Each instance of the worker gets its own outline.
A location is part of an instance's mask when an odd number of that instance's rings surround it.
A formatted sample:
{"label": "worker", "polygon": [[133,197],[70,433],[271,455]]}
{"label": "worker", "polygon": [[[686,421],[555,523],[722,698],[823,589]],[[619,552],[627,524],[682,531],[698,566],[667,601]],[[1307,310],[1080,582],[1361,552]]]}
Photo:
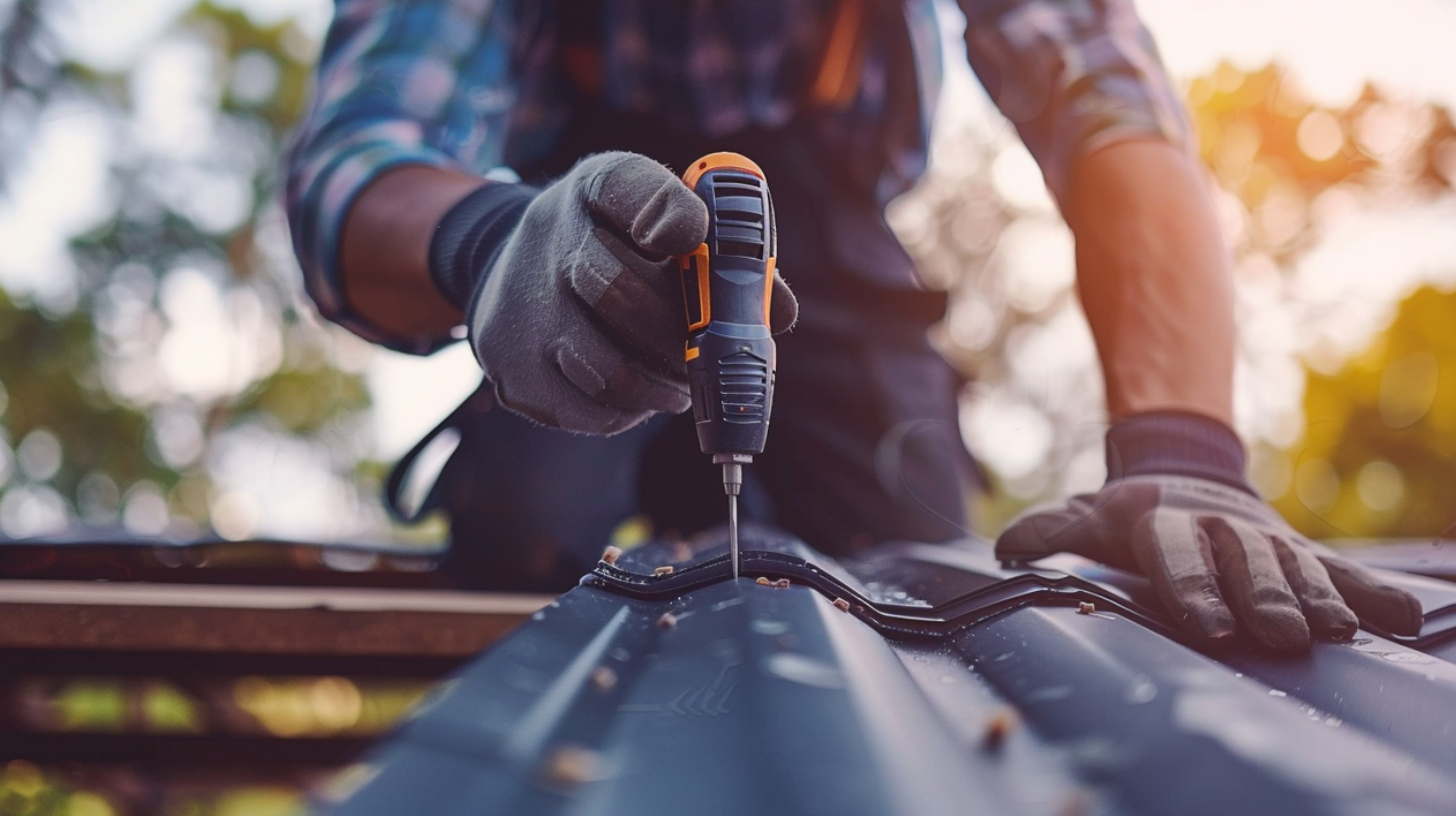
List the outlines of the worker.
{"label": "worker", "polygon": [[[884,207],[923,175],[940,77],[940,37],[933,0],[530,0],[340,0],[321,57],[312,105],[289,158],[289,218],[308,289],[324,316],[385,347],[423,355],[467,337],[485,374],[482,389],[449,420],[462,436],[432,499],[452,515],[451,571],[469,587],[561,590],[590,567],[617,524],[645,514],[659,529],[693,533],[723,518],[718,472],[696,449],[682,359],[686,320],[672,256],[692,251],[705,237],[707,210],[674,174],[704,153],[729,149],[754,158],[769,181],[777,212],[781,279],[774,281],[772,327],[780,336],[773,433],[743,487],[744,516],[768,522],[835,556],[894,540],[945,542],[967,536],[966,491],[976,477],[956,424],[959,377],[928,343],[927,329],[944,316],[946,295],[926,289],[884,219]],[[1244,449],[1231,427],[1235,332],[1228,258],[1195,157],[1186,115],[1130,0],[963,0],[969,63],[1030,150],[1075,237],[1078,289],[1099,351],[1108,407],[1107,480],[1100,492],[1021,517],[998,540],[997,555],[1019,562],[1066,550],[1148,575],[1174,620],[1197,639],[1223,643],[1242,631],[1272,650],[1301,651],[1314,639],[1350,639],[1360,616],[1390,632],[1411,633],[1421,622],[1416,599],[1295,534],[1246,482]]]}

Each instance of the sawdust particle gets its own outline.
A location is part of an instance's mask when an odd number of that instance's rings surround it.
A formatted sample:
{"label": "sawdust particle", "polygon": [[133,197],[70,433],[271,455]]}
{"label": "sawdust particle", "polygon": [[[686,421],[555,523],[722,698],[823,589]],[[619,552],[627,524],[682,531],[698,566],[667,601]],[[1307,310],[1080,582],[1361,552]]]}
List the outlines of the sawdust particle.
{"label": "sawdust particle", "polygon": [[1093,812],[1093,799],[1090,793],[1084,790],[1073,790],[1063,801],[1057,811],[1057,816],[1087,816]]}
{"label": "sawdust particle", "polygon": [[549,756],[543,769],[546,780],[551,783],[562,786],[572,786],[591,781],[597,778],[601,758],[596,751],[578,745],[563,745],[557,747]]}
{"label": "sawdust particle", "polygon": [[1018,721],[1017,712],[1007,707],[1002,707],[992,714],[987,722],[983,736],[982,745],[985,750],[993,752],[999,751],[1012,731],[1016,728]]}
{"label": "sawdust particle", "polygon": [[617,685],[618,679],[617,673],[611,668],[604,666],[600,666],[593,670],[591,677],[591,682],[594,687],[601,691],[609,691]]}

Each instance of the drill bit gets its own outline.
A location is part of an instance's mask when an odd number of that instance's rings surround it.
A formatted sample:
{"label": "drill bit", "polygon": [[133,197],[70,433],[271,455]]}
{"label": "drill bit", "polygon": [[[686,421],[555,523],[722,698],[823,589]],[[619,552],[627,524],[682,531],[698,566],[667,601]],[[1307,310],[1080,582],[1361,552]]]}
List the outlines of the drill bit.
{"label": "drill bit", "polygon": [[737,498],[741,490],[742,480],[742,464],[725,462],[722,466],[725,492],[728,496],[729,506],[728,520],[730,543],[730,554],[734,579],[740,578],[740,567],[737,506]]}

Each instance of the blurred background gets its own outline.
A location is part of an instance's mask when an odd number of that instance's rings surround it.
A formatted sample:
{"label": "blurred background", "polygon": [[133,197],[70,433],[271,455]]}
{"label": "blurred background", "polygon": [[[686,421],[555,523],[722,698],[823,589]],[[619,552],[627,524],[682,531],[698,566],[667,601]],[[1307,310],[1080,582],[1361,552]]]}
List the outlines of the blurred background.
{"label": "blurred background", "polygon": [[[329,0],[0,0],[0,541],[64,534],[84,527],[150,536],[438,544],[443,527],[393,528],[376,498],[387,466],[475,387],[479,369],[462,345],[423,360],[381,351],[318,319],[303,296],[278,197],[280,154],[306,99],[309,71],[333,10]],[[1443,538],[1456,517],[1449,487],[1456,459],[1456,79],[1454,0],[1325,0],[1141,0],[1138,5],[1189,105],[1235,263],[1241,335],[1236,412],[1257,485],[1300,530],[1318,538]],[[915,254],[929,283],[952,291],[953,311],[935,339],[972,380],[963,407],[963,430],[995,483],[977,523],[989,535],[1026,504],[1101,483],[1104,418],[1093,344],[1073,292],[1072,244],[1031,159],[960,61],[960,13],[944,3],[951,65],[930,177],[891,209],[891,222]],[[200,728],[190,700],[215,698],[250,726],[274,733],[375,733],[416,698],[424,686],[369,688],[341,678],[242,678],[216,689],[185,690],[147,680],[57,680],[20,690],[40,717],[90,728]],[[0,766],[0,813],[99,816],[129,811],[110,788],[19,761]],[[166,813],[289,812],[297,790],[288,786],[167,799]]]}
{"label": "blurred background", "polygon": [[[376,500],[382,470],[471,390],[479,375],[463,344],[425,360],[381,351],[319,321],[302,295],[277,195],[279,155],[306,98],[309,70],[332,12],[328,0],[137,0],[2,0],[0,28],[0,534],[19,539],[86,525],[155,534],[336,540],[394,536]],[[1242,335],[1237,412],[1259,487],[1306,532],[1320,537],[1435,536],[1456,517],[1439,499],[1456,447],[1456,377],[1449,289],[1456,284],[1456,135],[1450,112],[1456,97],[1455,2],[1400,0],[1374,16],[1362,3],[1291,0],[1210,5],[1146,0],[1140,7],[1188,99],[1236,262]],[[990,533],[1027,502],[1096,485],[1101,479],[1102,398],[1087,327],[1075,304],[1071,242],[1027,153],[956,57],[928,181],[894,207],[892,222],[918,257],[927,280],[954,292],[954,311],[938,335],[943,349],[975,380],[963,411],[965,432],[997,484],[979,523]],[[947,7],[947,53],[958,56],[959,13]]]}

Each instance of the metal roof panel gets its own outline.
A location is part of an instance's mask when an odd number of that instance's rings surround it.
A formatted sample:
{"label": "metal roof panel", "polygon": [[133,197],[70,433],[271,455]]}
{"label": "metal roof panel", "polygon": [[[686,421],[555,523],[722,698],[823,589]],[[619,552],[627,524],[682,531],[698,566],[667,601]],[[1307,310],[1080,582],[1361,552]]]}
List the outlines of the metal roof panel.
{"label": "metal roof panel", "polygon": [[[719,539],[698,540],[693,547],[650,545],[598,570],[448,682],[368,760],[361,786],[324,809],[348,816],[401,813],[677,814],[1001,814],[1456,813],[1456,668],[1434,652],[1450,642],[1440,630],[1402,644],[1366,631],[1352,644],[1318,644],[1306,658],[1276,658],[1247,648],[1208,656],[1191,649],[1151,606],[1142,580],[1072,559],[1031,571],[1001,569],[985,545],[933,548],[904,544],[840,565],[777,533],[745,530],[745,578],[733,580]],[[1456,587],[1430,581],[1421,598],[1432,612],[1453,606]],[[758,578],[789,579],[788,587],[759,584]]]}

